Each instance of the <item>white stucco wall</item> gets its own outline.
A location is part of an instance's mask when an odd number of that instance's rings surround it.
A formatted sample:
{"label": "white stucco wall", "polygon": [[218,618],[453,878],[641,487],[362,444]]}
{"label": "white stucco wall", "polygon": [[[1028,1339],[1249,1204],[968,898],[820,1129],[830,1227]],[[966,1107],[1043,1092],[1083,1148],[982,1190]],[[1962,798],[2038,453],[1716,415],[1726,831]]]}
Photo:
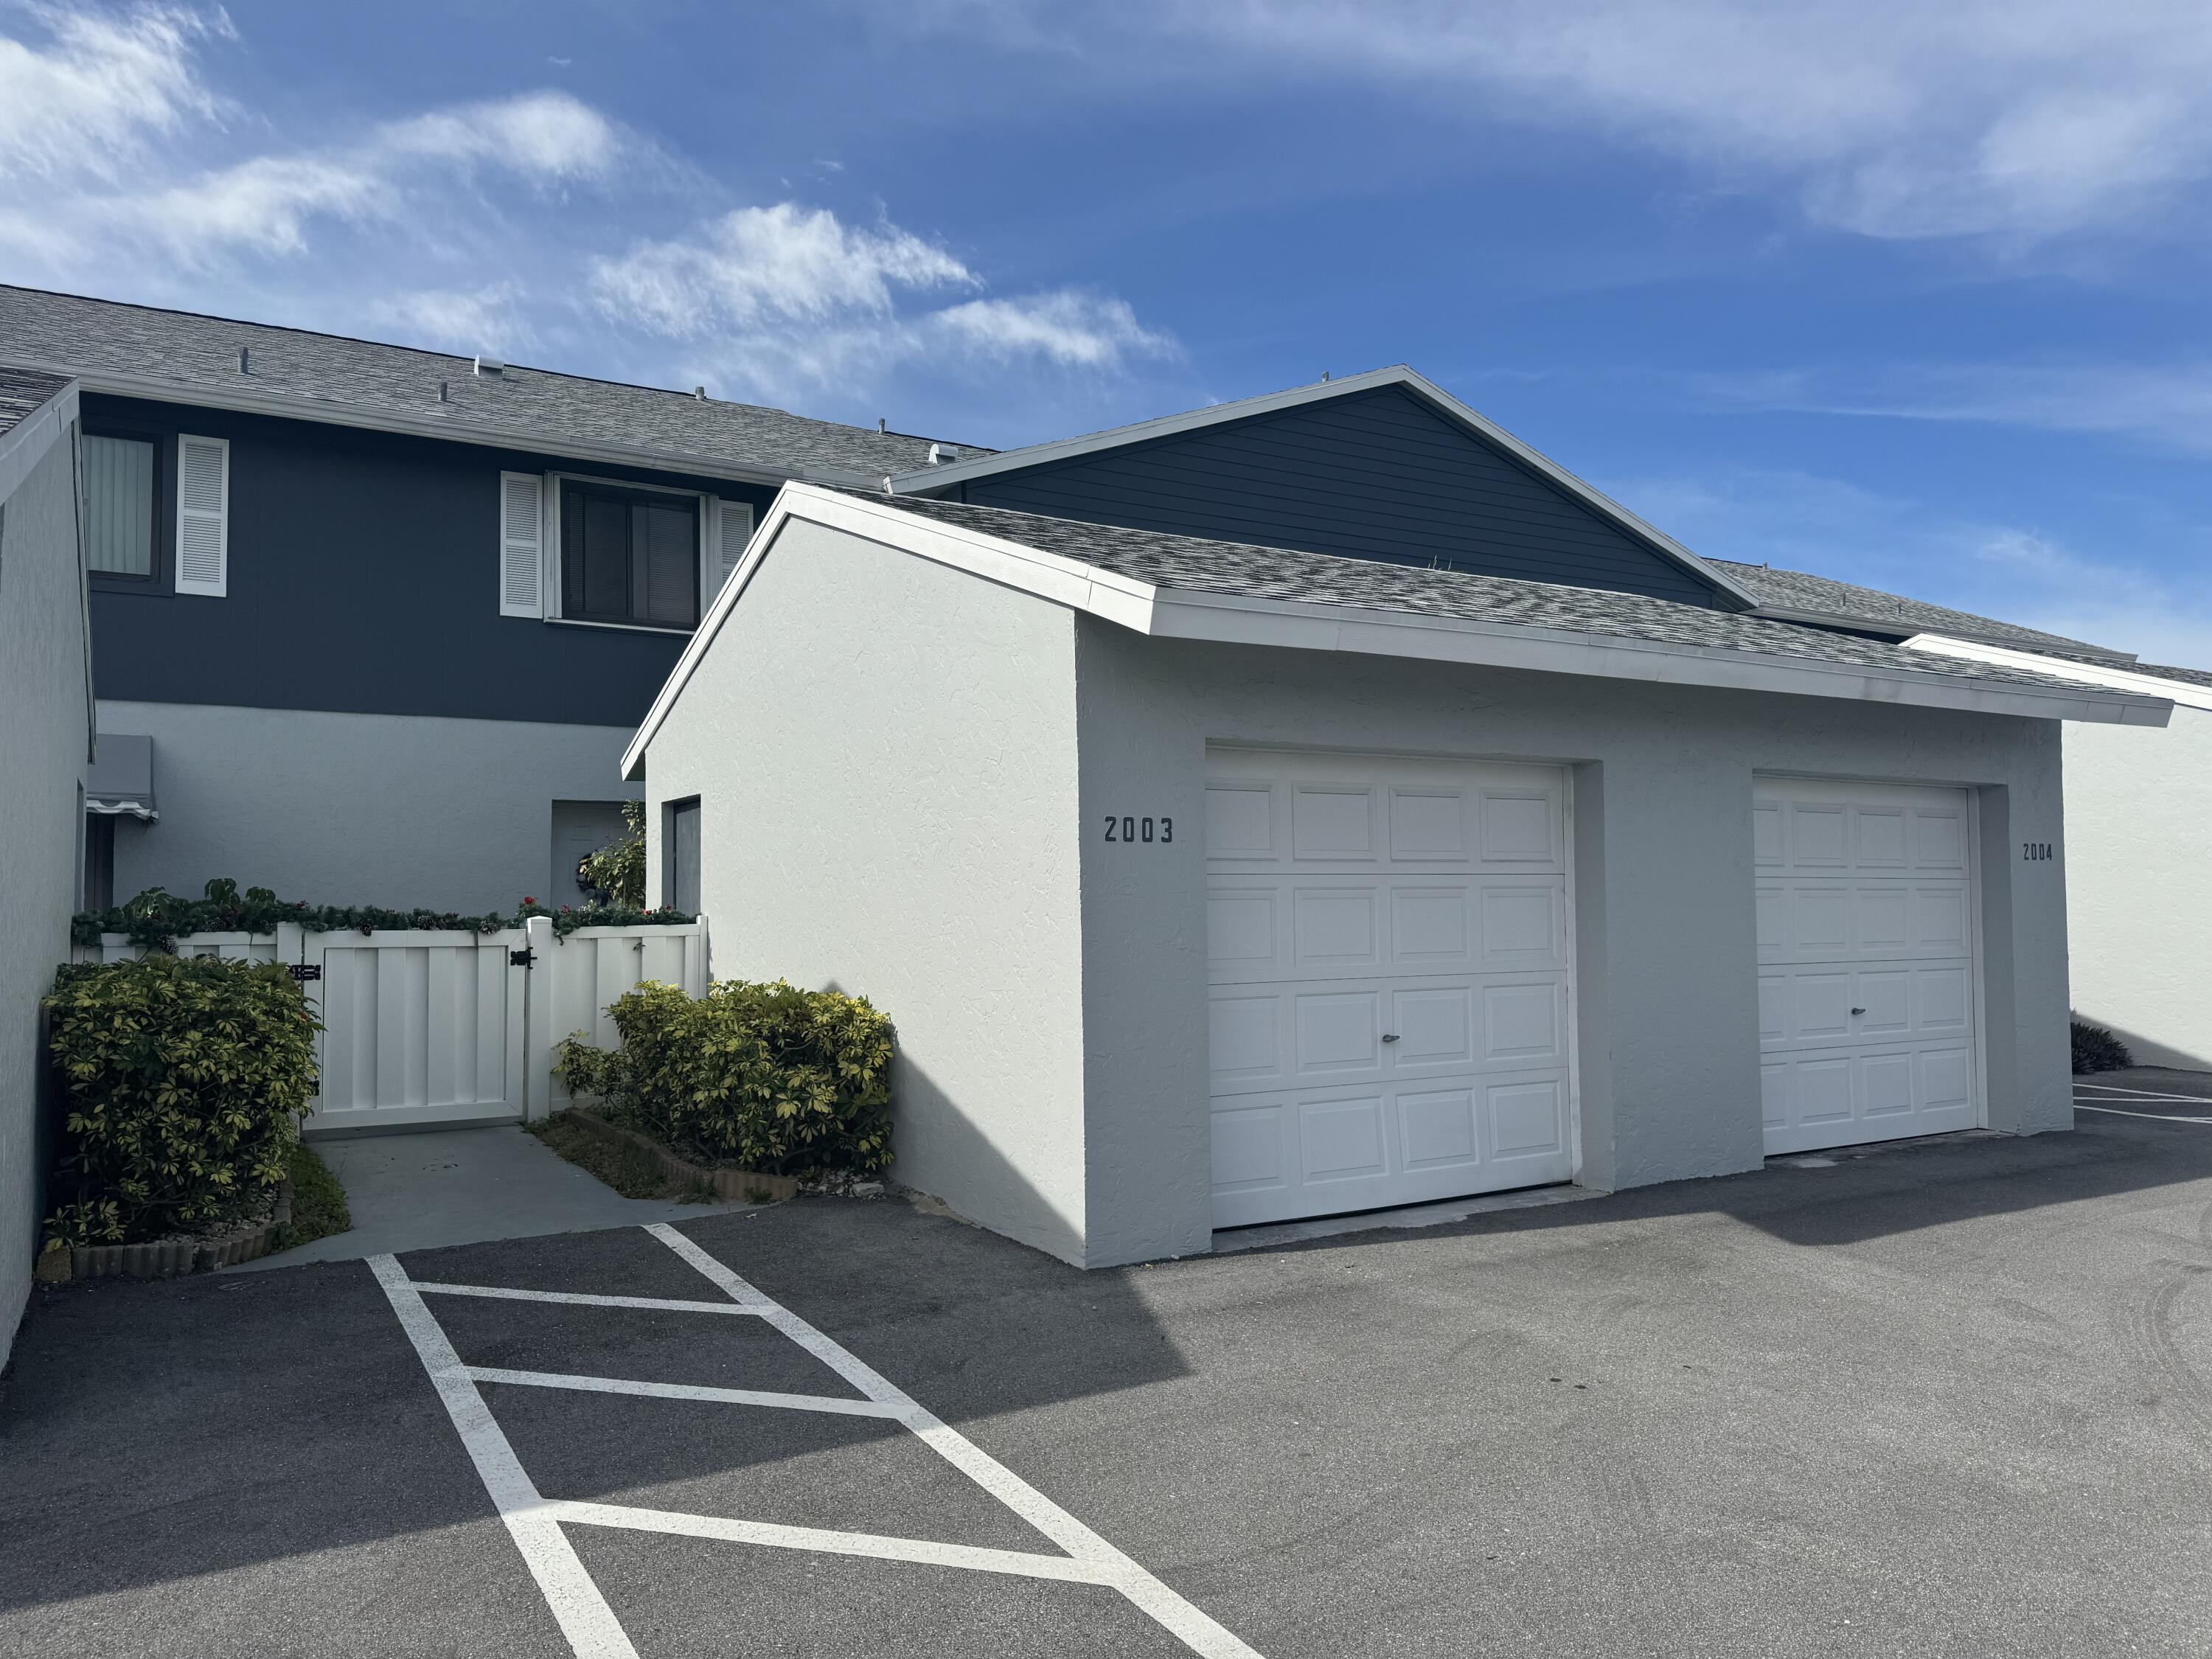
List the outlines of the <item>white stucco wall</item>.
{"label": "white stucco wall", "polygon": [[2212,711],[2178,705],[2166,731],[2069,726],[2064,741],[2073,1000],[2077,1016],[2112,1029],[2127,1042],[2140,1063],[2212,1070]]}
{"label": "white stucco wall", "polygon": [[[1310,652],[1155,640],[837,532],[796,523],[784,532],[647,754],[655,836],[660,802],[701,797],[703,906],[714,921],[714,971],[864,991],[894,1015],[902,1040],[897,1175],[976,1220],[1090,1266],[1206,1249],[1211,1220],[1204,944],[1203,787],[1208,742],[1555,762],[1573,769],[1582,1180],[1606,1188],[1747,1170],[1761,1161],[1751,807],[1753,777],[1765,771],[1969,786],[1978,791],[1982,841],[1985,1076],[1992,1127],[2027,1133],[2069,1127],[2064,861],[2023,863],[2012,854],[2023,839],[2062,842],[2058,727],[2045,721]],[[1173,844],[1127,847],[1088,832],[1110,811],[1188,823]]]}
{"label": "white stucco wall", "polygon": [[574,901],[575,894],[547,895],[556,800],[617,800],[638,795],[620,776],[620,757],[629,733],[621,728],[102,700],[99,710],[102,731],[152,736],[159,823],[118,822],[113,891],[118,902],[151,885],[196,898],[211,877],[226,877],[311,903],[421,907],[474,914],[510,910],[526,895],[556,903]]}
{"label": "white stucco wall", "polygon": [[712,922],[714,976],[776,979],[867,996],[896,1024],[895,1175],[1000,1231],[1079,1261],[1085,1232],[1073,619],[1066,610],[836,532],[794,522],[782,532],[647,756],[651,892],[661,881],[660,802],[701,798],[702,906]]}
{"label": "white stucco wall", "polygon": [[[1992,1127],[2027,1133],[2069,1127],[2063,862],[2021,863],[2018,841],[2062,841],[2058,728],[2050,722],[1267,648],[1152,640],[1088,617],[1079,625],[1084,823],[1115,812],[1165,814],[1200,824],[1207,742],[1554,761],[1574,768],[1582,1181],[1607,1188],[1750,1169],[1761,1161],[1751,803],[1753,775],[1765,771],[1974,786],[1979,791],[1984,889],[1986,1077]],[[1131,849],[1084,836],[1089,1260],[1100,1262],[1205,1249],[1208,1222],[1201,838]]]}
{"label": "white stucco wall", "polygon": [[84,595],[77,532],[74,434],[64,428],[0,505],[0,1363],[3,1364],[29,1286],[51,1148],[40,1133],[46,1073],[40,1002],[69,951],[69,922],[76,904],[82,833],[79,801],[90,740]]}

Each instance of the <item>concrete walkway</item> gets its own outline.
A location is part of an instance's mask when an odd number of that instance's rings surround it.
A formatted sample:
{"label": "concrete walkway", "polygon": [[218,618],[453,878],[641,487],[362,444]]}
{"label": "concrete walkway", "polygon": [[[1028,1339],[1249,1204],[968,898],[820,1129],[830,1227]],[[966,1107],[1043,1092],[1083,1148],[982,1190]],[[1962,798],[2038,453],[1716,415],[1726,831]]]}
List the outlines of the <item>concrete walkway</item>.
{"label": "concrete walkway", "polygon": [[318,1261],[356,1260],[375,1255],[670,1221],[691,1220],[756,1206],[726,1203],[685,1203],[627,1199],[517,1127],[503,1126],[318,1141],[314,1147],[344,1186],[354,1224],[349,1231],[226,1271],[252,1272]]}

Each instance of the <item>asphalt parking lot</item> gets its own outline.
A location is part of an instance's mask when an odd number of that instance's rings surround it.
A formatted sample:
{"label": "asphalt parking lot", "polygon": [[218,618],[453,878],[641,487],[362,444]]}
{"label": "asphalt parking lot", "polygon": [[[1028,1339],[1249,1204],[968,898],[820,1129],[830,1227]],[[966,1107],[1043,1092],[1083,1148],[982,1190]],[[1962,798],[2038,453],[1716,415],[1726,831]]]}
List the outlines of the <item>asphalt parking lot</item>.
{"label": "asphalt parking lot", "polygon": [[42,1293],[21,1336],[0,1418],[0,1650],[41,1655],[2200,1655],[2212,1615],[2212,1128],[2186,1103],[2082,1113],[2077,1133],[2018,1141],[1981,1135],[1403,1231],[1090,1274],[897,1201],[817,1201],[641,1227],[153,1285],[102,1283]]}

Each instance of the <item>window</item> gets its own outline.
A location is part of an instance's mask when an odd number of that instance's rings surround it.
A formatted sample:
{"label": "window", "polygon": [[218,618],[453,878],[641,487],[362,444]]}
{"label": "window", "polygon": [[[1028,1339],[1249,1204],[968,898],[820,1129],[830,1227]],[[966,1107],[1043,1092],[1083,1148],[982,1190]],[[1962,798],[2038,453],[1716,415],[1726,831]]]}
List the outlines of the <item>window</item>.
{"label": "window", "polygon": [[156,447],[149,439],[87,433],[83,449],[89,570],[101,574],[149,579],[155,575],[155,532],[158,470]]}
{"label": "window", "polygon": [[696,798],[664,805],[663,832],[664,877],[662,904],[694,915],[699,912],[701,878],[700,801]]}
{"label": "window", "polygon": [[698,623],[699,514],[697,498],[648,493],[564,479],[560,484],[562,591],[562,616],[572,619],[688,629]]}

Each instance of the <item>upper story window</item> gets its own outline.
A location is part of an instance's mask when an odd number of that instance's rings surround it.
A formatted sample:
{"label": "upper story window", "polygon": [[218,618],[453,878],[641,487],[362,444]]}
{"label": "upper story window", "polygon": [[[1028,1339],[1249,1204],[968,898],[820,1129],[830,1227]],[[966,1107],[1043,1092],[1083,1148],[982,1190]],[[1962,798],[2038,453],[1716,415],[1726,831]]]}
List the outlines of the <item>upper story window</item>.
{"label": "upper story window", "polygon": [[83,444],[88,561],[90,571],[107,575],[151,579],[155,574],[156,505],[158,477],[156,446],[150,439],[87,433]]}
{"label": "upper story window", "polygon": [[693,628],[699,619],[700,526],[698,499],[563,479],[560,483],[561,615],[572,619],[683,629]]}

